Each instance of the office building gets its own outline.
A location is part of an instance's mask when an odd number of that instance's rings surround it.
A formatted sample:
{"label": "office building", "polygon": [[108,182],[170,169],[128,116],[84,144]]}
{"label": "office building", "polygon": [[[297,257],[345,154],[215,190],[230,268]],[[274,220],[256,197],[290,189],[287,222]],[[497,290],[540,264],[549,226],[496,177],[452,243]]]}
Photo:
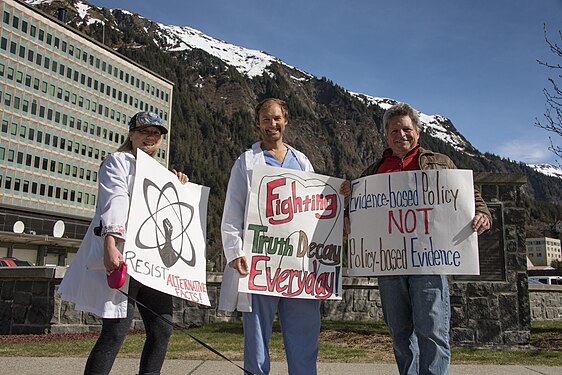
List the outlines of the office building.
{"label": "office building", "polygon": [[527,256],[534,266],[550,266],[553,260],[557,260],[562,261],[561,240],[547,237],[542,237],[540,238],[527,238],[526,241]]}
{"label": "office building", "polygon": [[[126,140],[129,118],[140,110],[158,112],[166,125],[170,127],[173,84],[58,20],[20,1],[4,0],[0,4],[0,125],[0,256],[13,256],[40,265],[66,265],[76,250],[94,212],[97,199],[97,183],[99,166],[104,158]],[[164,139],[157,160],[167,166],[169,151],[169,133]]]}

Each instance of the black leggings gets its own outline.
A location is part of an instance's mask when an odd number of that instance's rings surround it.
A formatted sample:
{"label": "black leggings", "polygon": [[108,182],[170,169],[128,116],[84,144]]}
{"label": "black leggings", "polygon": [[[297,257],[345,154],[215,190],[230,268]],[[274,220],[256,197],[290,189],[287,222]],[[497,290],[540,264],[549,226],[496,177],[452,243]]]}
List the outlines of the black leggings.
{"label": "black leggings", "polygon": [[[134,313],[135,302],[129,297],[126,318],[102,319],[102,331],[88,358],[84,372],[85,375],[104,375],[109,374],[110,370],[130,328]],[[139,375],[156,375],[160,373],[166,354],[168,344],[172,331],[172,326],[158,318],[151,312],[139,305],[138,309],[143,321],[146,333],[146,339],[140,361]],[[172,296],[145,286],[132,278],[130,278],[128,295],[171,321],[173,310],[173,300]]]}

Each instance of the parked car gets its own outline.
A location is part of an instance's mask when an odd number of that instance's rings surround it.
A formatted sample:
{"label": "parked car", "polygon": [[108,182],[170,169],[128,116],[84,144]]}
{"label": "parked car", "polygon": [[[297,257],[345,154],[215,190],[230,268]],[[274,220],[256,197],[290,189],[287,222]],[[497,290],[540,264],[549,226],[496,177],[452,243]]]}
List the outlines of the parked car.
{"label": "parked car", "polygon": [[3,257],[1,258],[0,259],[0,267],[7,267],[28,266],[34,266],[31,262],[23,260],[20,260],[16,258],[10,257]]}
{"label": "parked car", "polygon": [[533,284],[554,285],[562,285],[562,276],[531,276],[527,279],[529,279],[529,284]]}

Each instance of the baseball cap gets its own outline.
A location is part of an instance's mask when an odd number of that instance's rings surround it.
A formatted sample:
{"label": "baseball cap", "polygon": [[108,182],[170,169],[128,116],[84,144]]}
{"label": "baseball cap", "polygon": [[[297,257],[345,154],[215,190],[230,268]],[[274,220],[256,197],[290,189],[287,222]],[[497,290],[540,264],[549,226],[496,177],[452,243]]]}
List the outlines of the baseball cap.
{"label": "baseball cap", "polygon": [[150,126],[155,126],[160,130],[162,134],[168,134],[168,129],[162,124],[162,120],[157,113],[153,112],[139,112],[130,119],[129,124],[129,131],[133,131],[140,130],[144,129]]}

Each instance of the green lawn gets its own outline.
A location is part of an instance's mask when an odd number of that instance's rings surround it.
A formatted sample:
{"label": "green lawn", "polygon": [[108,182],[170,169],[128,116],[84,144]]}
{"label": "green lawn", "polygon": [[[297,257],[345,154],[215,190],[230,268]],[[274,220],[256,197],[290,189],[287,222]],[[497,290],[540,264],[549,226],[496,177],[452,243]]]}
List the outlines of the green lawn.
{"label": "green lawn", "polygon": [[[394,362],[390,342],[384,322],[363,322],[353,321],[349,322],[323,321],[320,342],[319,362]],[[533,322],[531,337],[531,346],[524,348],[516,348],[507,350],[489,349],[453,348],[452,363],[518,364],[535,365],[560,365],[562,361],[562,321],[555,322]],[[168,359],[221,359],[189,337],[188,333],[207,343],[233,360],[243,360],[243,332],[241,323],[216,323],[186,330],[176,329],[169,345]],[[0,341],[0,356],[65,356],[86,357],[95,342],[95,337],[84,339],[73,339],[44,336],[30,342],[10,343],[8,339]],[[119,355],[123,357],[139,357],[144,340],[143,334],[131,334],[127,338]],[[272,360],[284,360],[283,344],[279,326],[276,323],[270,345]]]}

